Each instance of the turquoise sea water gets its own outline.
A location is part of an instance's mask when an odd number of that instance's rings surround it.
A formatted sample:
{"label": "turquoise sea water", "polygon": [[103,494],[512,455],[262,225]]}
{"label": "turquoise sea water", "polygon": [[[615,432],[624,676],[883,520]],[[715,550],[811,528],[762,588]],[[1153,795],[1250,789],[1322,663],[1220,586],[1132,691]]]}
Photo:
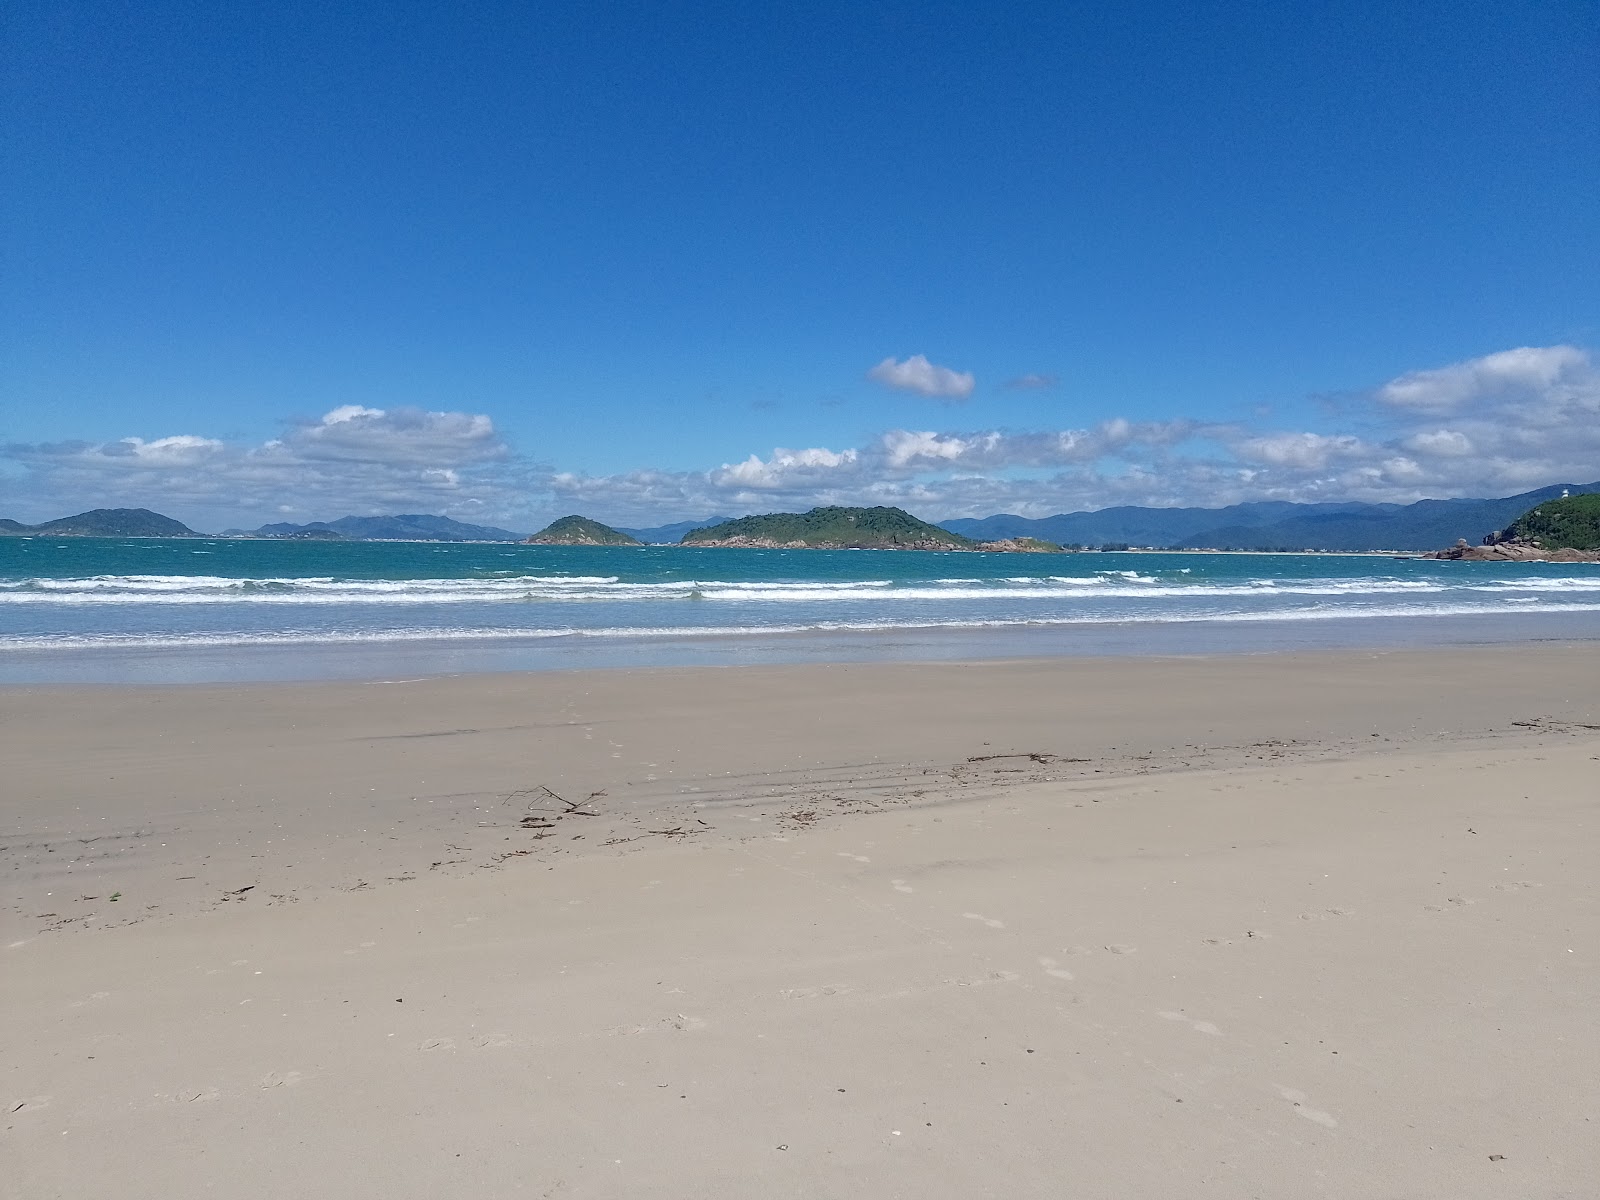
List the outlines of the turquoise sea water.
{"label": "turquoise sea water", "polygon": [[569,666],[587,662],[736,661],[807,658],[834,646],[845,657],[916,653],[913,644],[949,653],[1184,651],[1362,642],[1364,637],[1427,643],[1445,629],[1469,628],[1477,639],[1600,635],[1600,565],[1457,563],[1364,556],[1095,553],[1052,555],[899,552],[545,547],[495,544],[337,543],[218,540],[0,538],[0,679],[228,677],[237,673],[296,676],[346,672],[350,662],[399,664],[419,671]]}

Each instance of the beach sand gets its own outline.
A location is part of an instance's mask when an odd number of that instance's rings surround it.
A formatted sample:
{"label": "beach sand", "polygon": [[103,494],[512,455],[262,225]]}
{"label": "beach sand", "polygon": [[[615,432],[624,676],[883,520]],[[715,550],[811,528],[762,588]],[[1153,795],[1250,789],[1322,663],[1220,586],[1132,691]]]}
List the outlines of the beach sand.
{"label": "beach sand", "polygon": [[1,963],[0,1196],[363,1196],[974,1197],[1578,1197],[1596,1194],[1600,1160],[1600,646],[1575,644],[1426,652],[552,673],[370,683],[0,690]]}

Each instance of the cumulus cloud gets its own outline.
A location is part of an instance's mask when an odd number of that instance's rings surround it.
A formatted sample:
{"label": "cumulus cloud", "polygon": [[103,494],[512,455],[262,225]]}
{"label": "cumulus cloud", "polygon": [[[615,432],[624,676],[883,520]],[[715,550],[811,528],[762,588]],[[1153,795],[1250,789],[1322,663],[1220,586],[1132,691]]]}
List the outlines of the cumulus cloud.
{"label": "cumulus cloud", "polygon": [[976,381],[972,373],[958,371],[930,362],[925,355],[918,354],[901,361],[887,357],[867,372],[867,377],[891,389],[908,391],[954,403],[964,402],[972,396]]}
{"label": "cumulus cloud", "polygon": [[1428,497],[1504,495],[1560,481],[1587,482],[1600,478],[1600,372],[1582,349],[1560,346],[1516,350],[1402,376],[1357,399],[1363,434],[1221,425],[1188,420],[1137,422],[1115,417],[1084,428],[1048,430],[892,429],[850,451],[779,451],[707,472],[635,472],[609,477],[563,477],[564,497],[594,505],[612,504],[643,522],[735,511],[769,511],[824,503],[897,504],[937,519],[1007,511],[1033,516],[1120,504],[1218,506],[1249,500],[1360,500],[1405,503]]}
{"label": "cumulus cloud", "polygon": [[192,434],[0,447],[0,514],[34,521],[93,506],[152,506],[207,529],[268,519],[324,519],[354,512],[436,511],[515,529],[535,528],[550,516],[576,511],[630,526],[745,512],[791,511],[819,504],[894,504],[934,519],[1011,512],[1032,516],[1121,504],[1216,506],[1258,499],[1408,502],[1426,497],[1505,495],[1556,482],[1588,483],[1600,477],[1600,372],[1586,352],[1571,346],[1517,349],[1401,376],[1356,399],[1358,433],[1179,421],[1143,422],[1114,417],[1073,429],[889,429],[848,447],[779,448],[700,470],[668,471],[648,467],[612,475],[544,471],[512,451],[486,414],[343,405],[319,417],[289,422],[277,439],[246,447]]}
{"label": "cumulus cloud", "polygon": [[741,463],[723,466],[709,473],[709,478],[716,484],[742,488],[772,489],[789,487],[809,481],[824,481],[835,471],[854,467],[858,460],[858,452],[852,448],[839,452],[818,448],[795,451],[781,448],[774,451],[769,459],[763,460],[753,454]]}
{"label": "cumulus cloud", "polygon": [[176,435],[147,440],[134,436],[106,443],[72,442],[0,446],[0,455],[23,472],[4,487],[9,510],[38,520],[85,507],[153,507],[214,527],[235,522],[253,524],[266,513],[322,520],[352,512],[396,511],[421,507],[458,511],[467,519],[510,514],[523,500],[526,467],[515,461],[487,415],[402,408],[390,410],[347,404],[316,418],[289,422],[279,437],[257,445],[236,445],[196,435]]}
{"label": "cumulus cloud", "polygon": [[1524,398],[1542,399],[1564,388],[1594,388],[1594,370],[1588,355],[1572,345],[1544,347],[1523,347],[1500,352],[1440,368],[1409,372],[1381,387],[1377,397],[1393,407],[1433,414],[1444,414]]}
{"label": "cumulus cloud", "polygon": [[1234,445],[1235,451],[1244,460],[1273,466],[1315,471],[1324,469],[1332,462],[1342,459],[1354,459],[1369,455],[1372,450],[1358,438],[1346,435],[1322,435],[1308,433],[1278,433],[1240,439]]}

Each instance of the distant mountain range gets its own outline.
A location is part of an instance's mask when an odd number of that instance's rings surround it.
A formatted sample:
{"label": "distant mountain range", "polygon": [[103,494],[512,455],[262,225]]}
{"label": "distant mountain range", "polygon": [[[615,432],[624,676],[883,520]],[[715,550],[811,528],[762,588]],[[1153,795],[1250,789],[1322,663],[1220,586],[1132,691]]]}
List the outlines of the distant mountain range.
{"label": "distant mountain range", "polygon": [[444,516],[417,514],[402,514],[391,516],[347,516],[331,522],[313,522],[306,524],[276,523],[264,525],[254,530],[226,530],[222,536],[309,539],[332,536],[355,540],[385,540],[513,542],[522,540],[523,535],[503,529],[464,523]]}
{"label": "distant mountain range", "polygon": [[[1220,508],[1156,508],[1125,506],[1032,519],[1009,514],[939,522],[939,528],[978,543],[1033,537],[1070,546],[1125,546],[1186,549],[1260,549],[1354,551],[1425,551],[1446,548],[1461,538],[1476,544],[1540,504],[1569,492],[1573,495],[1600,494],[1600,481],[1584,484],[1559,484],[1503,498],[1426,500],[1411,504],[1253,502]],[[439,515],[405,514],[390,516],[346,517],[330,522],[268,524],[254,530],[227,530],[222,536],[317,540],[377,540],[517,542],[524,536],[502,528],[469,524]],[[180,522],[147,509],[98,509],[32,526],[0,518],[0,536],[204,537]],[[644,543],[675,544],[692,530],[727,524],[736,518],[713,517],[652,527],[615,529]],[[782,541],[804,540],[817,530],[785,530]],[[778,537],[766,528],[757,536]]]}
{"label": "distant mountain range", "polygon": [[95,509],[80,514],[34,525],[26,525],[12,520],[0,519],[0,536],[89,537],[194,537],[201,536],[180,522],[147,509]]}
{"label": "distant mountain range", "polygon": [[625,533],[643,543],[650,544],[675,544],[681,541],[684,535],[693,530],[723,524],[736,518],[726,516],[713,516],[700,521],[682,521],[653,527],[637,528],[613,526],[618,532]]}
{"label": "distant mountain range", "polygon": [[1383,550],[1419,551],[1441,548],[1463,538],[1473,543],[1504,527],[1535,505],[1562,495],[1600,493],[1600,481],[1588,484],[1555,485],[1505,498],[1487,499],[1426,500],[1411,504],[1255,502],[1217,509],[1120,507],[1034,519],[1008,515],[941,522],[942,527],[970,538],[983,540],[1031,536],[1073,546],[1127,545],[1164,548],[1221,549],[1268,549],[1350,551]]}

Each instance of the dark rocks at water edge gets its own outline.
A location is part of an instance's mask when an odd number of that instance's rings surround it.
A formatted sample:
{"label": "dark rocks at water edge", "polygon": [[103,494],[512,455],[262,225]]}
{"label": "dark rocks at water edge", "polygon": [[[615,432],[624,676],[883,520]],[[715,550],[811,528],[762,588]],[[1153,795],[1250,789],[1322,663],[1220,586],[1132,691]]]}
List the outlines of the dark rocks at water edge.
{"label": "dark rocks at water edge", "polygon": [[1422,557],[1447,560],[1511,562],[1600,563],[1600,551],[1587,551],[1568,548],[1546,549],[1535,544],[1504,542],[1474,546],[1462,540],[1454,547],[1429,554]]}
{"label": "dark rocks at water edge", "polygon": [[0,536],[55,537],[129,537],[188,538],[204,536],[178,521],[147,509],[97,509],[35,525],[26,525],[12,520],[0,519]]}
{"label": "dark rocks at water edge", "polygon": [[1067,553],[1066,549],[1058,544],[1041,539],[1029,537],[1018,537],[991,541],[981,542],[975,547],[980,552],[1025,553]]}
{"label": "dark rocks at water edge", "polygon": [[643,544],[637,539],[616,529],[580,515],[569,515],[553,522],[544,529],[527,539],[527,544],[542,545],[589,546],[639,546]]}

